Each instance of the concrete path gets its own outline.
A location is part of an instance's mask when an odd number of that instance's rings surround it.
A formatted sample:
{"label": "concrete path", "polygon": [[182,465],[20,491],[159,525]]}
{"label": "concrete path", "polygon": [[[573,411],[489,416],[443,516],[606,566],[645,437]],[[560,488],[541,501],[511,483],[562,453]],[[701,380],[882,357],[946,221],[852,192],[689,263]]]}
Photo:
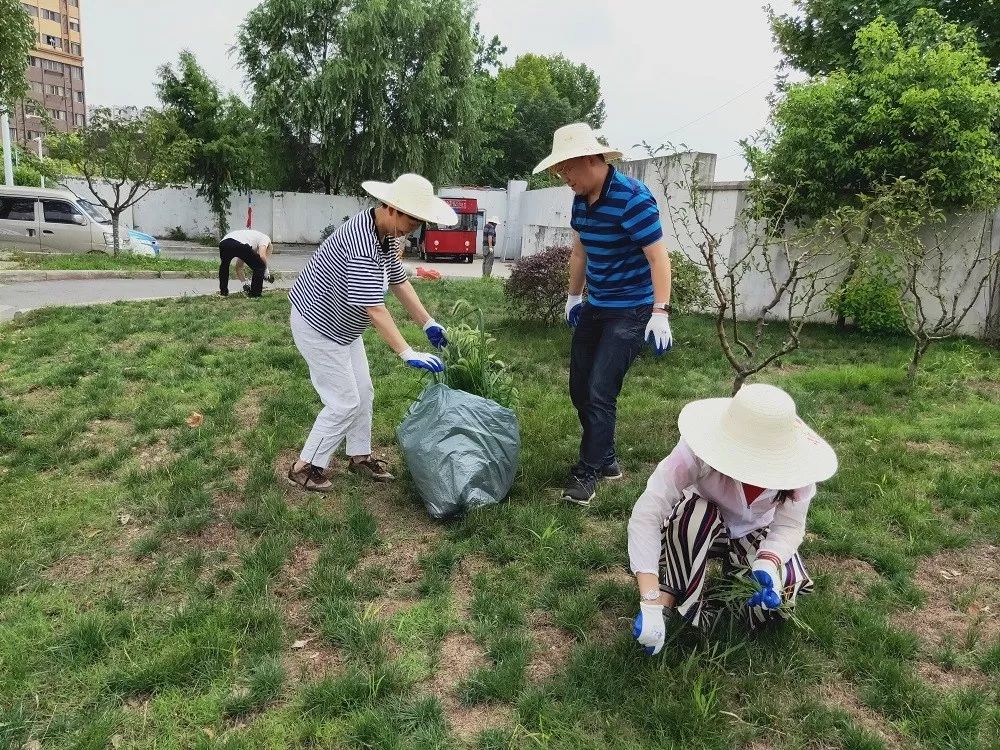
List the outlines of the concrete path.
{"label": "concrete path", "polygon": [[[22,312],[53,305],[86,305],[122,301],[211,295],[217,293],[218,285],[215,279],[153,279],[83,279],[40,281],[0,284],[0,320],[7,320]],[[265,283],[265,290],[284,290],[291,286],[295,276],[308,259],[308,254],[289,253],[275,256],[274,270],[289,274],[286,278],[279,278],[274,286]],[[449,278],[477,278],[481,276],[481,261],[471,264],[449,263],[418,263],[407,260],[404,264],[412,273],[420,265],[434,268]],[[509,266],[497,262],[494,266],[494,275],[500,278],[509,276]],[[241,286],[234,276],[230,284],[231,294],[240,291]]]}

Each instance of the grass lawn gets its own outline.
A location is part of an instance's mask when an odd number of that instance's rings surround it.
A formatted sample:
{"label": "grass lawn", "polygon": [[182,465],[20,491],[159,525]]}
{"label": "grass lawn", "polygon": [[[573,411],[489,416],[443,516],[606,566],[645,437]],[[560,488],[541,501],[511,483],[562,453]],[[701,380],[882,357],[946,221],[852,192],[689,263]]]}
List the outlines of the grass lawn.
{"label": "grass lawn", "polygon": [[116,257],[100,253],[74,254],[59,254],[27,253],[16,251],[9,253],[8,262],[16,263],[16,268],[27,270],[123,270],[150,271],[184,271],[196,275],[216,276],[218,272],[218,263],[198,260],[174,258],[160,258],[145,256],[123,254]]}
{"label": "grass lawn", "polygon": [[[567,394],[568,330],[505,320],[498,282],[424,282],[420,292],[439,321],[460,296],[481,305],[519,384],[524,463],[509,502],[449,524],[431,523],[405,477],[394,486],[368,486],[336,464],[337,492],[330,497],[298,492],[282,479],[320,405],[289,336],[287,297],[190,299],[35,311],[0,332],[0,747],[91,748],[515,748],[588,749],[997,748],[1000,738],[1000,353],[963,340],[935,347],[912,391],[903,382],[910,343],[810,328],[802,350],[763,378],[792,392],[803,415],[838,448],[842,468],[814,500],[803,554],[819,586],[798,608],[803,624],[747,635],[740,619],[724,620],[709,640],[677,627],[660,658],[645,658],[629,637],[638,597],[624,567],[626,519],[653,466],[675,444],[677,411],[690,399],[729,393],[730,379],[705,318],[676,317],[674,350],[660,361],[646,356],[631,370],[620,405],[619,448],[627,479],[603,486],[589,512],[559,503],[557,494],[578,446],[578,425]],[[376,441],[404,475],[392,434],[425,381],[370,334],[368,350],[376,386]],[[199,428],[185,424],[192,411],[205,415]],[[403,332],[416,344],[423,334],[411,324]]]}

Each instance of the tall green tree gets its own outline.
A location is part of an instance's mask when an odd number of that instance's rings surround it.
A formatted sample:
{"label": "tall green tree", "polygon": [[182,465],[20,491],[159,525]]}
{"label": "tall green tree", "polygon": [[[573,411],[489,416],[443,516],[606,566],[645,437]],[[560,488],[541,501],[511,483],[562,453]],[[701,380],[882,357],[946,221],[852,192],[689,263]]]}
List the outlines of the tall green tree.
{"label": "tall green tree", "polygon": [[15,101],[22,98],[27,92],[28,86],[26,77],[27,59],[35,40],[35,34],[29,15],[19,0],[0,0],[0,111],[8,111]]}
{"label": "tall green tree", "polygon": [[[834,302],[841,325],[856,313],[858,299],[898,299],[893,291],[896,257],[873,251],[881,245],[873,234],[884,221],[875,211],[859,211],[902,180],[917,186],[934,213],[993,208],[1000,199],[1000,86],[992,78],[989,60],[983,55],[973,30],[950,23],[933,10],[920,10],[905,27],[880,17],[858,32],[851,67],[789,87],[772,112],[769,126],[746,151],[752,170],[755,202],[767,216],[779,212],[800,222],[825,221],[841,232],[851,258],[846,280]],[[864,217],[860,227],[852,217]]]}
{"label": "tall green tree", "polygon": [[264,137],[250,108],[235,95],[224,96],[190,51],[182,51],[175,70],[171,65],[164,65],[158,70],[157,93],[166,111],[194,143],[185,176],[198,187],[198,194],[205,197],[217,219],[220,237],[228,231],[228,218],[231,206],[230,194],[234,190],[246,191],[254,187],[263,163]]}
{"label": "tall green tree", "polygon": [[112,218],[114,255],[120,252],[120,216],[128,208],[136,204],[151,192],[183,179],[189,164],[194,143],[184,133],[173,118],[151,109],[144,110],[135,116],[115,116],[107,108],[100,108],[93,113],[86,126],[73,133],[51,135],[48,142],[51,155],[56,159],[64,159],[82,174],[95,198],[108,212]]}
{"label": "tall green tree", "polygon": [[552,134],[558,127],[573,122],[584,121],[596,128],[604,124],[605,107],[601,94],[599,76],[585,64],[575,64],[561,55],[545,56],[527,54],[518,57],[513,66],[500,70],[496,80],[496,99],[512,111],[512,122],[500,135],[496,146],[503,155],[495,170],[505,179],[530,177],[532,169],[550,151]]}
{"label": "tall green tree", "polygon": [[364,178],[391,179],[405,171],[420,172],[436,183],[452,179],[459,171],[462,145],[479,118],[475,69],[476,44],[472,30],[473,6],[465,0],[265,0],[248,15],[240,31],[237,49],[253,93],[253,102],[262,119],[286,145],[287,156],[302,169],[295,187],[310,188],[318,182],[331,192],[357,191]]}
{"label": "tall green tree", "polygon": [[880,16],[900,26],[906,26],[921,8],[936,10],[947,21],[968,27],[973,30],[995,76],[1000,73],[1000,5],[994,0],[795,0],[795,12],[779,14],[772,7],[768,8],[771,26],[777,46],[783,55],[785,65],[813,75],[825,75],[839,69],[852,69],[856,66],[855,42],[860,31]]}

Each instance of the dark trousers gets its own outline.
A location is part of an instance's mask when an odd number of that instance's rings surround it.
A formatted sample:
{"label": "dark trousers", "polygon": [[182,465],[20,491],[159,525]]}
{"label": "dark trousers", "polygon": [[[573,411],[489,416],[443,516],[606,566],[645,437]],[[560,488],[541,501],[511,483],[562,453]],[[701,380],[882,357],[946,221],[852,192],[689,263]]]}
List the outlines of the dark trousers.
{"label": "dark trousers", "polygon": [[220,291],[223,296],[228,295],[228,285],[230,269],[230,265],[234,258],[240,258],[252,271],[252,278],[248,297],[261,297],[266,266],[264,261],[252,247],[231,238],[222,240],[219,246],[220,258],[219,275]]}
{"label": "dark trousers", "polygon": [[596,473],[616,459],[614,442],[618,397],[627,371],[640,352],[644,342],[644,333],[652,311],[651,305],[623,309],[597,308],[585,303],[572,340],[570,368],[570,395],[579,417],[583,432],[580,450],[578,469],[588,473]]}

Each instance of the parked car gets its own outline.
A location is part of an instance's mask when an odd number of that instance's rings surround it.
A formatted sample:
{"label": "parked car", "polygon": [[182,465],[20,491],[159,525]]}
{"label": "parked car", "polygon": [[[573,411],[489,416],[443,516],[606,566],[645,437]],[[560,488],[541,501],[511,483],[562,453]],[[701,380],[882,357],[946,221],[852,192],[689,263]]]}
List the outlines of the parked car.
{"label": "parked car", "polygon": [[132,254],[137,255],[159,257],[160,253],[160,247],[158,242],[153,236],[131,228],[128,233],[132,243]]}
{"label": "parked car", "polygon": [[[68,253],[113,252],[113,232],[110,218],[96,206],[67,190],[0,186],[0,249],[11,249]],[[132,242],[127,228],[123,226],[119,244],[122,251],[132,252]]]}

